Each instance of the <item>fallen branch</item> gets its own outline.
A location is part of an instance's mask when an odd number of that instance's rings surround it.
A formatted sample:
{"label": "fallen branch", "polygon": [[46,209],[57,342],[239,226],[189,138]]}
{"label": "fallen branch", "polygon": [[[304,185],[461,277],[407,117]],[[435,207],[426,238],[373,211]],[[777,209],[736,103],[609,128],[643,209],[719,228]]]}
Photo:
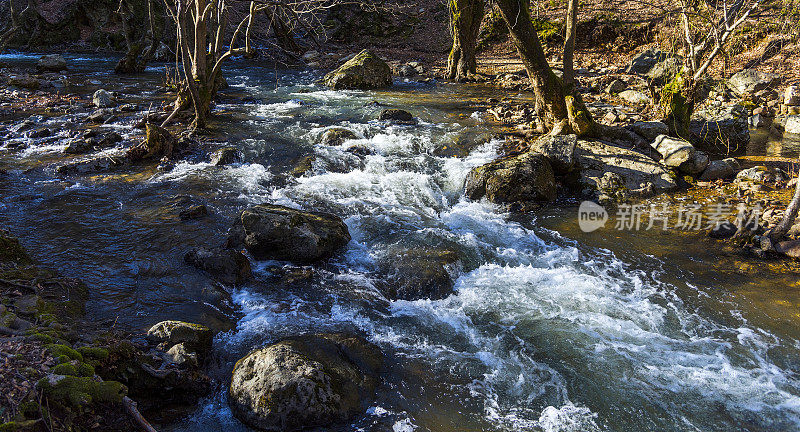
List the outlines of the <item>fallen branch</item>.
{"label": "fallen branch", "polygon": [[142,415],[139,411],[137,407],[137,403],[131,399],[127,396],[124,396],[122,400],[128,412],[141,427],[144,430],[148,432],[158,432],[150,424]]}

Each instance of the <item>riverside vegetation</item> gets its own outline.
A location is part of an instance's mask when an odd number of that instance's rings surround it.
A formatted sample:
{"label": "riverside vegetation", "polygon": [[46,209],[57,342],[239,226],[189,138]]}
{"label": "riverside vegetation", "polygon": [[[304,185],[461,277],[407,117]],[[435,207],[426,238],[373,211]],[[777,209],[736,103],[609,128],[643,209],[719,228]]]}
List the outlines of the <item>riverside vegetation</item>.
{"label": "riverside vegetation", "polygon": [[[800,293],[800,183],[800,88],[796,2],[780,1],[622,3],[454,0],[393,3],[322,0],[225,2],[220,0],[162,1],[0,0],[0,197],[0,373],[0,431],[194,430],[337,430],[404,431],[794,430],[800,428],[800,382],[797,378]],[[592,201],[619,218],[627,208],[650,210],[642,219],[583,233],[577,230],[579,202]],[[714,219],[686,228],[686,209],[716,211]],[[664,229],[633,230],[658,220]]]}

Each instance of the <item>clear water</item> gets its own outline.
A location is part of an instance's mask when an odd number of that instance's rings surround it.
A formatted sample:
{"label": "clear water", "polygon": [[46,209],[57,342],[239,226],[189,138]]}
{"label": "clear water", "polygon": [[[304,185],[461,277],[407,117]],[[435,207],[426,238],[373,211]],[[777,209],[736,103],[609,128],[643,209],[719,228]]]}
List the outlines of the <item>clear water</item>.
{"label": "clear water", "polygon": [[[92,286],[91,318],[138,330],[166,318],[200,322],[222,330],[215,342],[212,373],[224,382],[236,360],[254,348],[298,332],[358,331],[386,351],[388,368],[376,399],[365,416],[333,430],[422,431],[800,431],[800,358],[797,274],[775,277],[720,272],[699,242],[677,240],[671,254],[662,237],[585,236],[575,231],[574,210],[566,205],[537,215],[509,217],[487,202],[468,202],[461,193],[468,169],[493,159],[497,145],[474,104],[498,92],[487,88],[402,83],[388,92],[332,92],[313,85],[316,75],[236,63],[228,77],[231,87],[217,108],[209,146],[235,145],[246,153],[245,164],[212,168],[200,154],[163,173],[147,166],[96,176],[60,178],[53,167],[69,158],[58,154],[67,142],[33,143],[25,152],[0,151],[0,167],[9,173],[0,180],[0,220],[41,260]],[[211,280],[182,263],[182,256],[191,246],[220,244],[237,210],[266,201],[296,207],[334,212],[345,219],[353,238],[346,251],[324,264],[300,271],[280,262],[256,263],[256,281],[230,292],[230,301],[208,297]],[[465,259],[454,296],[438,301],[389,301],[380,294],[379,258],[396,248],[456,248]],[[80,65],[90,82],[69,83],[65,90],[88,94],[100,85],[119,91],[127,100],[145,105],[160,102],[157,86],[164,73],[155,66],[144,76],[121,80],[104,72],[113,59],[92,59]],[[223,384],[186,421],[161,429],[177,431],[245,431],[227,409]],[[375,154],[359,159],[339,148],[314,145],[326,126],[351,127]],[[791,302],[775,319],[769,319],[735,288],[766,282],[776,289],[766,300]],[[416,127],[390,127],[373,120],[381,108],[369,105],[373,101],[410,110],[423,121]],[[182,224],[176,216],[189,200],[210,206],[212,217]],[[317,157],[311,172],[296,180],[287,174],[298,160],[312,153]],[[69,116],[42,117],[39,121],[60,129],[72,120]],[[117,128],[128,135],[131,119],[122,118]],[[290,271],[303,277],[285,278]],[[243,105],[234,96],[247,96]]]}

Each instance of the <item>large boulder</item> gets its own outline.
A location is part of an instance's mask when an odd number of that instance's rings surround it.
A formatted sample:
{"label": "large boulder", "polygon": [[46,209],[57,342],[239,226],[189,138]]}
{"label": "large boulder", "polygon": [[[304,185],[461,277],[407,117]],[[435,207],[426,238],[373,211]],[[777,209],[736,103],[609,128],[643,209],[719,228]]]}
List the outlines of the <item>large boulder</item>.
{"label": "large boulder", "polygon": [[746,108],[740,105],[731,105],[722,107],[712,107],[696,112],[692,118],[690,125],[693,143],[702,149],[719,152],[721,150],[732,152],[741,151],[745,149],[750,140],[750,134],[748,122],[749,114]]}
{"label": "large boulder", "polygon": [[658,121],[640,121],[629,125],[625,128],[631,131],[642,137],[646,140],[652,142],[660,135],[669,135],[669,128],[665,123]]}
{"label": "large boulder", "polygon": [[376,55],[366,49],[337,69],[324,77],[323,81],[325,85],[335,90],[346,89],[378,89],[392,86],[392,74],[390,66]]}
{"label": "large boulder", "polygon": [[366,409],[373,398],[383,364],[383,356],[379,348],[359,337],[341,334],[323,334],[293,337],[253,351],[237,362],[233,370],[229,393],[229,402],[235,416],[247,425],[263,431],[290,432],[309,428],[329,426],[346,421]]}
{"label": "large boulder", "polygon": [[632,191],[647,190],[656,193],[674,190],[678,187],[673,175],[660,164],[648,156],[625,147],[598,141],[579,140],[576,151],[577,165],[582,169],[580,183],[587,193],[600,190],[600,181],[606,173],[612,173],[624,182],[624,187]]}
{"label": "large boulder", "polygon": [[736,95],[741,96],[751,95],[755,93],[778,85],[781,79],[779,75],[763,72],[753,69],[745,69],[728,78],[727,85]]}
{"label": "large boulder", "polygon": [[240,252],[232,249],[218,248],[209,249],[201,247],[190,250],[184,257],[186,263],[206,272],[219,281],[226,284],[241,284],[251,276],[251,267],[247,258]]}
{"label": "large boulder", "polygon": [[648,49],[638,54],[631,59],[631,62],[627,70],[627,73],[632,74],[647,75],[658,63],[662,62],[668,58],[668,54],[656,49]]}
{"label": "large boulder", "polygon": [[237,216],[228,241],[228,245],[235,248],[244,247],[257,259],[268,259],[283,260],[301,263],[308,263],[329,257],[346,245],[351,239],[347,226],[339,217],[328,213],[318,212],[306,212],[277,205],[261,204],[244,210]]}
{"label": "large boulder", "polygon": [[410,301],[424,299],[439,300],[447,297],[454,292],[454,282],[461,270],[462,265],[460,255],[456,250],[437,249],[391,249],[388,255],[381,258],[380,264],[387,276],[388,284],[385,293],[388,298],[394,300],[401,299]]}
{"label": "large boulder", "polygon": [[652,86],[659,87],[671,81],[682,69],[682,59],[678,57],[669,57],[658,63],[648,71],[646,75],[649,81]]}
{"label": "large boulder", "polygon": [[38,61],[36,67],[38,71],[43,72],[58,72],[63,71],[67,69],[67,65],[66,61],[62,55],[56,54],[51,55],[46,55],[41,57]]}
{"label": "large boulder", "polygon": [[466,178],[465,187],[466,196],[474,201],[485,197],[495,203],[509,204],[514,203],[546,202],[553,201],[556,196],[556,188],[553,170],[547,158],[542,155],[528,152],[517,156],[506,157],[473,169]]}
{"label": "large boulder", "polygon": [[569,135],[551,136],[541,137],[531,144],[530,149],[531,152],[541,154],[547,158],[553,170],[557,174],[565,174],[572,170],[575,164],[575,151],[577,144],[577,136],[573,134]]}

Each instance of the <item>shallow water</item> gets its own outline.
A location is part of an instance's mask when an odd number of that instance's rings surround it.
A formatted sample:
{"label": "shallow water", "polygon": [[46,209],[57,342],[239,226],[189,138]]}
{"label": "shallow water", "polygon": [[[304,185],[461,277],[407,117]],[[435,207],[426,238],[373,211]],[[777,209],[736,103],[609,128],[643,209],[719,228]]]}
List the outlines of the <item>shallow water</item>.
{"label": "shallow water", "polygon": [[[62,177],[54,173],[66,141],[33,145],[23,152],[0,151],[0,167],[10,173],[0,180],[0,220],[41,260],[89,283],[93,296],[88,308],[93,319],[140,330],[164,318],[201,322],[223,330],[215,341],[214,374],[224,381],[234,361],[253,348],[295,333],[358,330],[388,353],[388,370],[376,401],[365,416],[335,430],[418,431],[667,431],[800,431],[799,287],[797,273],[725,272],[740,264],[733,258],[707,250],[714,245],[690,238],[602,231],[588,235],[577,230],[576,212],[569,204],[531,216],[509,217],[487,202],[469,202],[462,197],[463,181],[469,169],[493,159],[498,144],[473,104],[498,92],[481,87],[402,83],[388,92],[333,92],[314,86],[315,74],[236,64],[228,77],[230,85],[208,137],[217,145],[234,145],[245,151],[245,164],[213,168],[198,154],[167,172],[138,168],[98,176]],[[257,263],[255,282],[231,291],[230,303],[213,294],[212,281],[183,263],[182,255],[193,246],[221,244],[234,213],[248,205],[264,202],[334,212],[345,219],[353,238],[344,253],[313,269],[297,269],[278,262]],[[441,301],[387,301],[380,293],[379,260],[398,248],[455,248],[464,259],[454,295]],[[101,85],[121,92],[126,100],[144,105],[160,102],[156,88],[164,72],[155,67],[142,77],[122,81],[104,72],[112,60],[90,60],[81,66],[97,84],[82,82],[64,89],[89,93]],[[222,385],[189,419],[164,431],[246,431],[229,413]],[[392,127],[373,120],[381,109],[370,102],[406,108],[423,121],[416,127]],[[331,125],[350,127],[362,137],[339,148],[314,145],[319,135]],[[207,204],[213,216],[182,224],[176,214],[191,202]],[[297,161],[310,154],[317,155],[311,172],[296,180],[287,175]],[[375,153],[362,159],[343,151],[351,143],[366,146]],[[57,117],[40,119],[57,128],[70,118]],[[128,134],[130,119],[122,119],[118,129]]]}

